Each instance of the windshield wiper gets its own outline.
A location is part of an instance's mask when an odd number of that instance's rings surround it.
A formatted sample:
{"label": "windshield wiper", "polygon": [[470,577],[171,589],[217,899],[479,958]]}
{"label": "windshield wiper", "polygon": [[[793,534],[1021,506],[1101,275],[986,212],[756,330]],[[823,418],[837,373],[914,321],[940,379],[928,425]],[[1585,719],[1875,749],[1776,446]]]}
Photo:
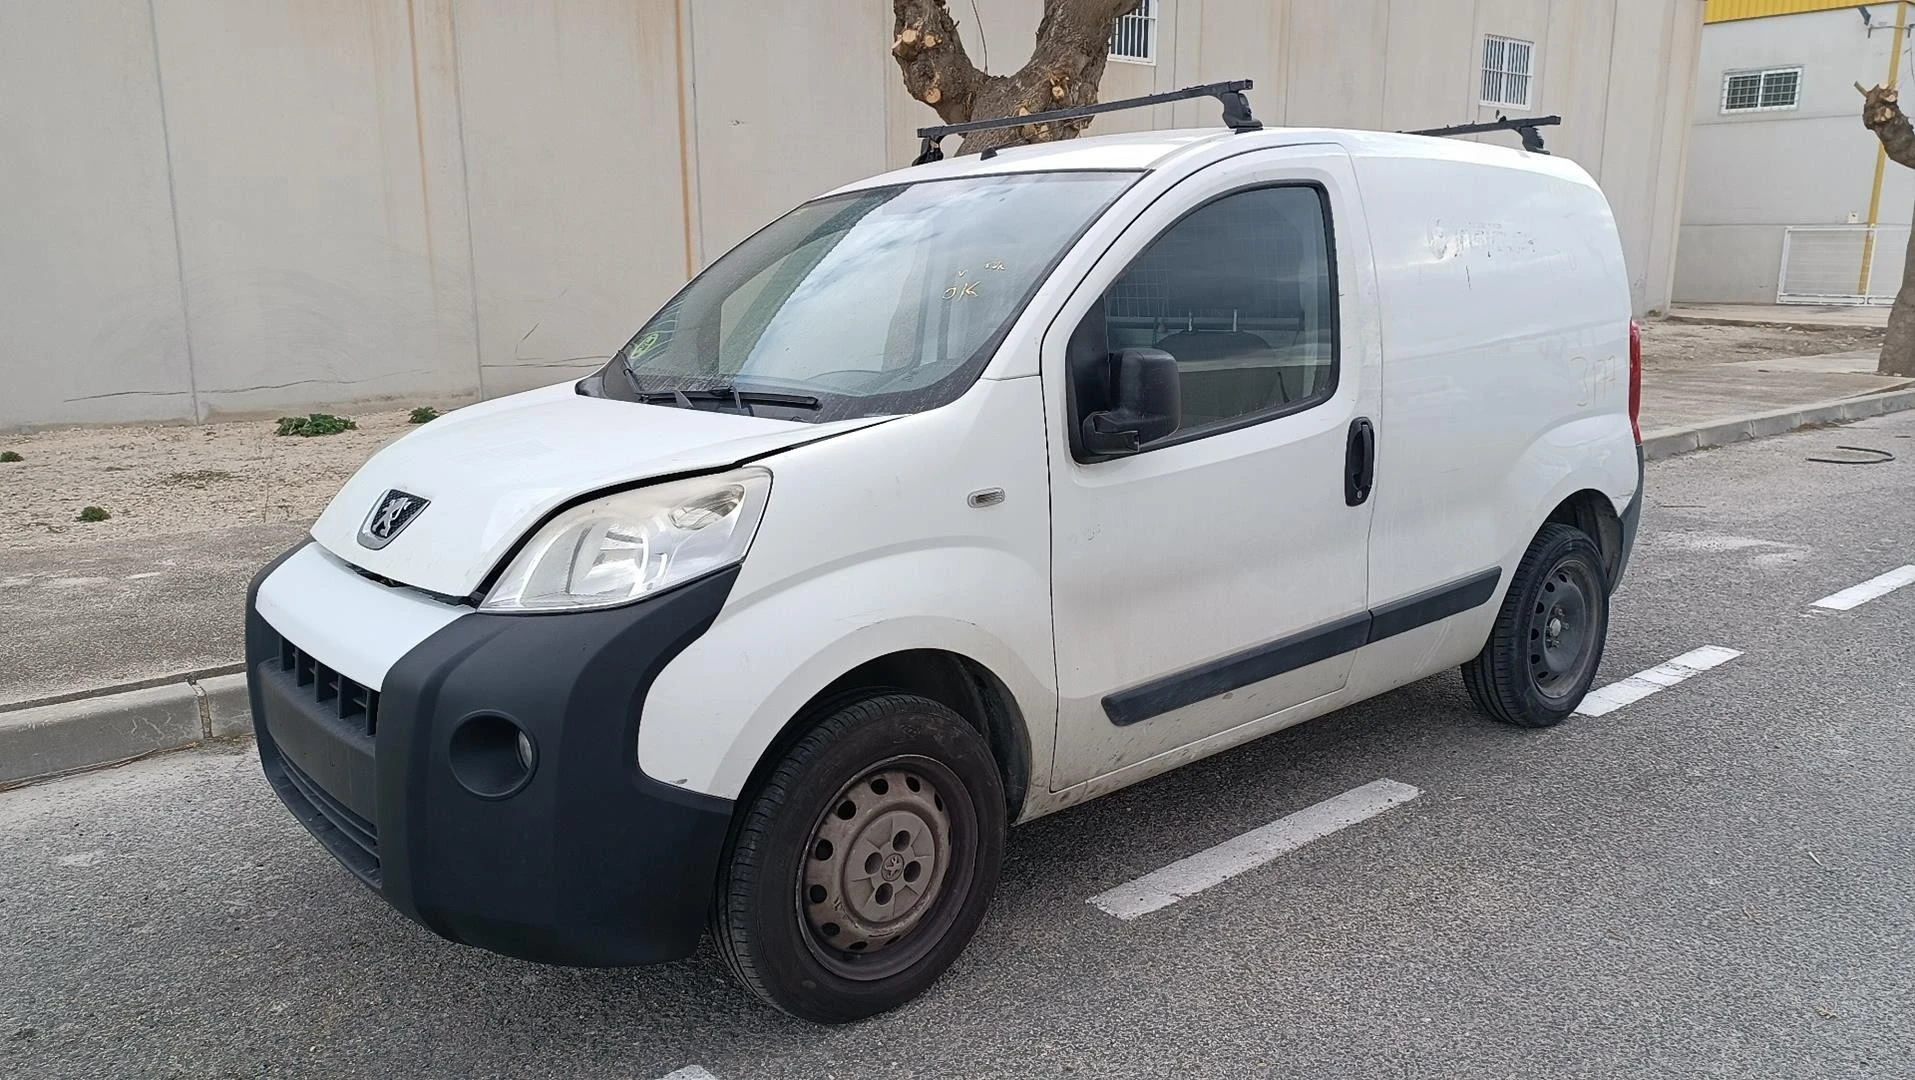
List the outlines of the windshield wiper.
{"label": "windshield wiper", "polygon": [[670,403],[689,408],[698,407],[693,403],[706,401],[730,404],[745,412],[750,405],[763,405],[816,411],[821,407],[821,399],[808,395],[778,393],[739,389],[734,386],[718,386],[689,390],[649,391],[636,393],[635,399],[642,403]]}

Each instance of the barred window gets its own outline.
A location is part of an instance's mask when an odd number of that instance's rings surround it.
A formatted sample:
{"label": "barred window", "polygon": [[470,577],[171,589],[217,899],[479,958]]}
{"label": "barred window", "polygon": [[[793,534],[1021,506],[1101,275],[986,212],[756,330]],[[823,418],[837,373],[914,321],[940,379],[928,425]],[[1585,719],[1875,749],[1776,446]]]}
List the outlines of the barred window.
{"label": "barred window", "polygon": [[1528,109],[1531,101],[1531,65],[1533,42],[1494,35],[1486,35],[1484,40],[1481,100],[1483,104]]}
{"label": "barred window", "polygon": [[1729,113],[1795,109],[1799,101],[1799,90],[1802,70],[1799,66],[1724,73],[1720,112]]}
{"label": "barred window", "polygon": [[1149,64],[1155,64],[1157,37],[1157,0],[1141,0],[1135,11],[1117,18],[1111,38],[1110,55],[1112,59]]}

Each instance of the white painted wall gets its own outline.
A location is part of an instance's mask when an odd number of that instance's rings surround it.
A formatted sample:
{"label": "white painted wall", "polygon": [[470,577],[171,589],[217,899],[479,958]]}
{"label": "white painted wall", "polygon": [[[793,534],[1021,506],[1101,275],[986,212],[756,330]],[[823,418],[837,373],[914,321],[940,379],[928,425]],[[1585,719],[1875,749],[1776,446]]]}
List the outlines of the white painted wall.
{"label": "white painted wall", "polygon": [[[878,0],[48,0],[0,0],[0,289],[0,427],[197,418],[389,401],[446,405],[550,382],[593,367],[698,267],[802,198],[915,156],[914,129],[936,118],[904,93],[889,51],[891,11]],[[1617,208],[1639,309],[1667,302],[1701,0],[1161,0],[1157,64],[1111,63],[1101,93],[1107,100],[1249,75],[1258,116],[1273,124],[1422,127],[1492,118],[1477,102],[1482,33],[1535,40],[1536,112],[1564,115],[1549,144],[1597,174]],[[1002,74],[1024,63],[1041,8],[1040,0],[981,0],[953,5],[973,59]],[[1217,123],[1215,103],[1195,102],[1100,118],[1092,132]]]}
{"label": "white painted wall", "polygon": [[[1860,99],[1853,84],[1873,85],[1886,81],[1893,40],[1894,3],[1870,5],[1877,28],[1871,36],[1855,9],[1847,9],[1710,24],[1704,28],[1697,81],[1691,103],[1692,131],[1688,178],[1683,201],[1674,299],[1683,302],[1773,303],[1776,295],[1785,225],[1843,225],[1851,214],[1866,221],[1878,143],[1860,123]],[[1719,111],[1723,79],[1729,71],[1798,65],[1803,69],[1799,105],[1794,110],[1724,115]],[[1915,172],[1890,163],[1885,173],[1879,221],[1906,226],[1915,207]],[[1904,80],[1915,72],[1905,51],[1901,67]],[[1890,258],[1884,269],[1899,272],[1899,258]]]}
{"label": "white painted wall", "polygon": [[192,415],[193,398],[159,83],[148,0],[89,0],[66,5],[10,1],[0,3],[0,184],[0,379],[9,389],[0,399],[0,425],[79,420],[103,422]]}

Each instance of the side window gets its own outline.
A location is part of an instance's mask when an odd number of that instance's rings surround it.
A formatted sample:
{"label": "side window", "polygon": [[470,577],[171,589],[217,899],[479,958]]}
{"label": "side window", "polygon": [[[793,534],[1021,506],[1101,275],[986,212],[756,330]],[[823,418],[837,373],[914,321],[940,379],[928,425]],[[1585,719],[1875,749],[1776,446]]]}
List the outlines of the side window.
{"label": "side window", "polygon": [[1104,318],[1110,355],[1138,346],[1164,350],[1177,361],[1182,401],[1181,421],[1173,438],[1184,438],[1259,414],[1296,411],[1328,399],[1335,389],[1337,352],[1336,300],[1327,201],[1320,188],[1291,184],[1240,191],[1199,207],[1161,235],[1112,284],[1089,318]]}

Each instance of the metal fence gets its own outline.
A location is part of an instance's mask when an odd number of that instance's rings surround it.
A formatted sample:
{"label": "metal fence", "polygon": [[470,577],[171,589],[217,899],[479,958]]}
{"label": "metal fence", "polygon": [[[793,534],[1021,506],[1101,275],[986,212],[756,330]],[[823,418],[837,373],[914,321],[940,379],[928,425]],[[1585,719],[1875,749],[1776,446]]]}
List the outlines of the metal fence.
{"label": "metal fence", "polygon": [[1795,226],[1785,228],[1776,301],[1781,304],[1889,305],[1900,287],[1905,254],[1910,237],[1910,225],[1844,226]]}

